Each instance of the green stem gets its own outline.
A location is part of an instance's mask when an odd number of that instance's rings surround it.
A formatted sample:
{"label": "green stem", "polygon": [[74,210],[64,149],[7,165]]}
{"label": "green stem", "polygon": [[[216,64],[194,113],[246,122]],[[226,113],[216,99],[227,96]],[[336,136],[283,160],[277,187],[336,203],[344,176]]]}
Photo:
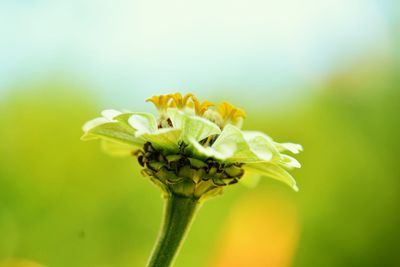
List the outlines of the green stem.
{"label": "green stem", "polygon": [[184,240],[193,219],[199,206],[198,200],[196,199],[180,196],[173,194],[167,198],[166,201],[161,229],[158,238],[147,267],[167,267],[171,266]]}

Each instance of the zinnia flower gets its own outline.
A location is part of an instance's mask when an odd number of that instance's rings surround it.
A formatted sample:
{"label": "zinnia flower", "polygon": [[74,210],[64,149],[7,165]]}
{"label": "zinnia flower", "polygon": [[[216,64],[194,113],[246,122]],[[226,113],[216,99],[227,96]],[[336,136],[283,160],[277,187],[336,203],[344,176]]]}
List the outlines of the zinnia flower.
{"label": "zinnia flower", "polygon": [[287,170],[300,167],[300,163],[294,158],[284,153],[289,152],[296,154],[302,150],[301,145],[290,143],[278,143],[263,132],[240,130],[246,114],[242,110],[226,102],[216,105],[208,101],[200,102],[193,94],[187,94],[183,96],[179,93],[152,96],[147,100],[156,106],[158,113],[157,119],[153,114],[141,112],[122,112],[114,110],[103,110],[102,117],[91,120],[83,126],[84,134],[81,140],[101,139],[105,150],[114,154],[135,156],[142,167],[142,174],[149,177],[152,182],[161,188],[167,199],[178,198],[189,199],[197,203],[216,195],[221,194],[224,188],[245,179],[244,174],[252,173],[282,181],[297,191],[296,182]]}

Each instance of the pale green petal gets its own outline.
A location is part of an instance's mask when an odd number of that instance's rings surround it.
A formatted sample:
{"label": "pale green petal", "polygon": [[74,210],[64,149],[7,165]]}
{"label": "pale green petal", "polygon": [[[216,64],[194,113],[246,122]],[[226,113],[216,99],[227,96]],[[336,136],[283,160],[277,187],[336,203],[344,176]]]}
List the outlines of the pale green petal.
{"label": "pale green petal", "polygon": [[129,125],[131,125],[137,131],[136,136],[139,136],[145,133],[152,133],[156,131],[158,129],[156,120],[155,118],[152,114],[148,113],[134,113],[129,117],[128,121]]}
{"label": "pale green petal", "polygon": [[281,181],[285,183],[291,187],[296,191],[298,191],[298,188],[294,179],[288,172],[281,167],[277,165],[271,163],[265,162],[261,162],[263,163],[252,163],[246,164],[245,163],[244,168],[250,171],[252,171],[259,174],[259,175],[274,179]]}
{"label": "pale green petal", "polygon": [[303,147],[299,144],[291,143],[280,143],[274,142],[275,145],[280,152],[289,151],[295,154],[297,154],[302,151],[303,151]]}
{"label": "pale green petal", "polygon": [[279,164],[289,169],[296,168],[301,168],[301,164],[294,158],[288,155],[282,154],[281,153],[281,158]]}
{"label": "pale green petal", "polygon": [[221,160],[226,160],[230,162],[240,162],[244,163],[253,162],[261,162],[266,160],[264,159],[260,159],[259,156],[254,153],[245,139],[240,129],[233,125],[229,124],[224,127],[222,133],[218,137],[211,147],[204,147],[194,139],[190,139],[190,144],[192,144],[194,149],[195,154],[200,156],[207,157],[212,157]]}
{"label": "pale green petal", "polygon": [[125,123],[125,124],[130,126],[130,125],[128,121],[130,117],[134,114],[136,113],[130,112],[124,112],[126,113],[121,113],[121,114],[114,117],[113,119],[121,122]]}
{"label": "pale green petal", "polygon": [[114,117],[118,116],[118,115],[122,114],[121,112],[113,109],[106,109],[101,112],[101,115],[105,118],[111,121],[115,118]]}
{"label": "pale green petal", "polygon": [[83,125],[82,129],[84,132],[88,132],[89,130],[102,124],[104,124],[109,122],[111,121],[103,117],[99,117],[91,120],[87,122]]}
{"label": "pale green petal", "polygon": [[245,139],[241,130],[235,126],[229,124],[224,127],[222,132],[216,140],[212,146],[212,148],[221,153],[225,154],[224,151],[226,149],[233,152],[231,156],[227,160],[234,162],[241,162],[245,163],[250,162],[257,162],[261,161],[257,155],[252,151],[248,143]]}
{"label": "pale green petal", "polygon": [[153,133],[145,133],[139,136],[142,139],[146,142],[150,142],[154,147],[155,148],[159,150],[175,152],[179,149],[178,141],[181,134],[181,129],[167,128],[166,129],[162,129],[158,130]]}
{"label": "pale green petal", "polygon": [[[81,139],[84,140],[88,140],[95,139],[99,138],[111,141],[128,144],[133,145],[140,145],[144,142],[135,137],[135,130],[127,126],[120,122],[105,122],[103,121],[100,125],[96,122],[92,123],[90,121],[88,126],[87,124],[83,127],[87,130]],[[96,123],[97,125],[93,127]]]}
{"label": "pale green petal", "polygon": [[272,138],[268,135],[263,132],[259,131],[252,131],[246,130],[242,130],[243,133],[246,138],[250,138],[256,136],[262,136],[266,139],[270,141],[272,143],[274,143]]}
{"label": "pale green petal", "polygon": [[202,140],[209,136],[214,135],[222,133],[221,132],[220,128],[215,124],[203,118],[185,113],[177,109],[168,109],[167,113],[172,122],[174,128],[181,129],[182,131],[180,139],[185,142],[188,143],[190,139],[194,139],[198,141]]}
{"label": "pale green petal", "polygon": [[265,134],[261,132],[255,131],[242,131],[243,134],[250,147],[251,150],[256,154],[259,159],[265,161],[269,161],[280,158],[280,154],[276,147],[275,147],[273,142],[271,138]]}
{"label": "pale green petal", "polygon": [[247,173],[248,174],[244,173],[246,174],[239,180],[239,183],[249,188],[255,188],[259,183],[261,177],[259,174]]}
{"label": "pale green petal", "polygon": [[279,163],[288,168],[298,168],[300,165],[297,160],[286,155],[281,155],[270,137],[261,132],[251,131],[242,131],[235,126],[227,124],[221,133],[211,147],[204,147],[197,141],[191,138],[189,143],[193,146],[194,152],[196,155],[206,157],[212,157],[221,160],[225,160],[231,162],[251,163],[262,162],[274,162]]}
{"label": "pale green petal", "polygon": [[101,145],[103,150],[108,154],[114,156],[132,156],[132,153],[142,147],[140,146],[134,146],[126,144],[119,143],[113,142],[106,140],[102,140]]}
{"label": "pale green petal", "polygon": [[220,150],[216,150],[214,147],[205,147],[193,138],[189,139],[189,144],[191,144],[194,151],[193,151],[195,155],[201,158],[206,158],[210,157],[221,160],[225,160],[233,155],[236,149],[236,145],[232,143],[226,145],[226,146],[222,145],[220,146]]}

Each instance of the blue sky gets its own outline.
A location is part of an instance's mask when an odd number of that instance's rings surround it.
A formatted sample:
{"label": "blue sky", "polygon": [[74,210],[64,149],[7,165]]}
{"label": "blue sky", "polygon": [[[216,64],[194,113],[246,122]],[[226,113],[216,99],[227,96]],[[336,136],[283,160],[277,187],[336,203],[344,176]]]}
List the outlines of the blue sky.
{"label": "blue sky", "polygon": [[261,95],[279,99],[288,95],[308,93],[305,88],[317,87],[331,73],[352,60],[375,52],[389,57],[393,50],[390,26],[393,22],[392,1],[352,0],[341,0],[263,1],[259,0],[219,1],[169,1],[139,0],[99,1],[89,0],[49,1],[39,0],[4,1],[0,2],[0,92],[16,82],[30,82],[62,73],[72,78],[90,84],[103,99],[122,104],[127,103],[127,96],[146,96],[162,92],[181,90],[207,94],[222,90],[240,95],[245,89],[249,96]]}

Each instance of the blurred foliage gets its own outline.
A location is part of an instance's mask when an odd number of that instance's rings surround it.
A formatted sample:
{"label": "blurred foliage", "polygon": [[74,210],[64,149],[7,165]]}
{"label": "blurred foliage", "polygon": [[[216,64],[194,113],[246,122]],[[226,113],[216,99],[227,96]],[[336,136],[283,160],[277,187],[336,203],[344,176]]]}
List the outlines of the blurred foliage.
{"label": "blurred foliage", "polygon": [[[330,81],[315,90],[315,96],[307,101],[278,109],[271,107],[249,109],[245,128],[263,130],[279,141],[294,141],[304,145],[306,151],[298,157],[304,167],[293,174],[299,182],[300,192],[296,194],[273,180],[263,180],[255,190],[238,186],[230,187],[222,197],[207,202],[202,209],[176,263],[176,267],[225,266],[246,266],[246,257],[258,258],[258,266],[278,267],[291,266],[303,267],[316,266],[333,267],[400,266],[400,259],[396,256],[398,248],[400,216],[397,210],[400,199],[400,175],[397,153],[400,147],[400,118],[398,111],[400,97],[398,69],[389,65],[360,64],[338,72]],[[113,158],[101,153],[98,142],[84,143],[80,141],[81,125],[104,108],[85,90],[67,82],[53,81],[26,88],[14,88],[0,102],[0,262],[16,259],[26,259],[27,264],[18,266],[46,266],[67,267],[144,266],[157,234],[162,208],[161,193],[140,175],[137,163],[131,158]],[[274,260],[264,255],[276,255]]]}
{"label": "blurred foliage", "polygon": [[[81,89],[64,82],[48,82],[26,90],[15,89],[2,101],[0,122],[3,127],[0,134],[0,228],[0,260],[15,257],[35,260],[49,266],[144,266],[157,234],[162,210],[161,193],[140,175],[137,162],[132,158],[113,158],[101,152],[98,142],[88,143],[79,140],[82,133],[81,126],[87,119],[95,116],[103,108],[95,104],[92,96],[83,94]],[[224,202],[212,201],[203,210],[194,227],[197,231],[192,235],[189,247],[197,247],[181,257],[183,266],[195,259],[200,264],[207,260],[203,257],[209,253],[196,253],[200,250],[207,250],[217,231],[217,222],[222,220],[227,213],[225,209],[235,193],[233,189],[226,197]],[[211,237],[208,241],[203,238],[203,234]]]}
{"label": "blurred foliage", "polygon": [[398,73],[395,68],[389,68],[385,65],[374,66],[361,64],[348,71],[340,73],[330,81],[312,105],[293,122],[296,130],[291,133],[303,136],[302,142],[307,149],[302,162],[306,166],[301,172],[305,179],[300,181],[300,186],[303,190],[299,197],[299,205],[302,216],[302,236],[295,266],[308,266],[312,265],[323,266],[400,266],[400,259],[395,256],[398,248],[399,233],[396,229],[400,222],[400,216],[397,211],[400,198],[400,172],[398,168],[397,152],[400,147],[398,138],[400,134],[398,110],[400,97]]}

